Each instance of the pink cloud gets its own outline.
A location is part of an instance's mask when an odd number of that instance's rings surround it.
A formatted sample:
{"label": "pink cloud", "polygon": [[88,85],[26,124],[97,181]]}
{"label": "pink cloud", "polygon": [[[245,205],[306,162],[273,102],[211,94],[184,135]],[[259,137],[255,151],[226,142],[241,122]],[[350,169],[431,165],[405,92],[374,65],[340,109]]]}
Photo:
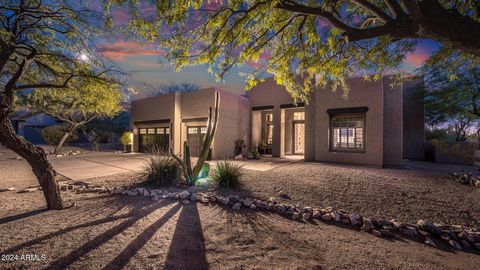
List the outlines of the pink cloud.
{"label": "pink cloud", "polygon": [[406,64],[413,67],[418,67],[422,66],[425,62],[430,57],[432,53],[421,48],[417,48],[415,51],[407,54],[405,60],[404,59],[405,64]]}
{"label": "pink cloud", "polygon": [[131,41],[126,41],[121,40],[111,43],[103,43],[97,46],[99,51],[106,57],[112,60],[124,60],[131,56],[164,56],[167,52],[164,50],[157,49],[157,47],[152,44],[142,44],[137,42]]}

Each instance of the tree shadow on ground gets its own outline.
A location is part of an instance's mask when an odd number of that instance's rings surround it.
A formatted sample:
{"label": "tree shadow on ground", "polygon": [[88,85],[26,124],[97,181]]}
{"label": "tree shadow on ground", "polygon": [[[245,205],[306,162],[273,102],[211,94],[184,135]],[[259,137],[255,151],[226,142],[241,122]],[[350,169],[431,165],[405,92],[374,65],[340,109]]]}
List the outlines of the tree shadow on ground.
{"label": "tree shadow on ground", "polygon": [[51,263],[48,267],[43,269],[64,269],[76,261],[76,260],[105,243],[117,235],[121,233],[131,226],[136,222],[152,213],[162,207],[166,207],[173,202],[161,201],[160,203],[155,205],[155,207],[151,207],[138,211],[132,210],[134,213],[121,223],[113,227],[84,244],[67,255]]}
{"label": "tree shadow on ground", "polygon": [[2,225],[10,222],[15,221],[33,216],[46,212],[49,209],[43,208],[45,209],[40,209],[34,210],[27,212],[14,215],[1,218],[0,219],[0,225]]}
{"label": "tree shadow on ground", "polygon": [[199,214],[197,204],[191,204],[183,207],[176,225],[175,231],[173,237],[165,263],[164,269],[208,269],[209,267],[206,259],[205,242]]}

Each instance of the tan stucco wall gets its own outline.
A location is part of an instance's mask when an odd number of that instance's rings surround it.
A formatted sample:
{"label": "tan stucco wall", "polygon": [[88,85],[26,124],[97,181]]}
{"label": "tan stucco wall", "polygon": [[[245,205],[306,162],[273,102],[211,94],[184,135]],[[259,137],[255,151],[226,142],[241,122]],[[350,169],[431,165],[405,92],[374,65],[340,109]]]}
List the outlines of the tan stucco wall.
{"label": "tan stucco wall", "polygon": [[401,166],[402,160],[403,123],[403,85],[397,84],[392,87],[392,77],[386,76],[382,78],[383,82],[384,100],[384,111],[383,115],[384,119],[383,121],[384,125],[383,136],[384,166],[392,166],[397,167]]}
{"label": "tan stucco wall", "polygon": [[[362,164],[376,166],[383,166],[383,100],[382,81],[370,82],[365,82],[360,78],[350,79],[349,84],[351,89],[347,98],[342,97],[343,93],[343,89],[338,89],[334,92],[327,88],[315,91],[316,96],[313,106],[315,106],[315,138],[314,142],[315,146],[315,160],[322,162],[332,162]],[[329,147],[329,131],[330,119],[327,110],[331,109],[357,107],[363,107],[365,106],[369,108],[366,114],[366,148],[365,153],[330,152]],[[311,116],[307,120],[312,121]],[[312,145],[306,145],[307,149]],[[311,124],[307,122],[306,125]]]}
{"label": "tan stucco wall", "polygon": [[[138,151],[139,136],[138,135],[138,128],[144,127],[155,126],[160,126],[165,127],[170,125],[167,123],[155,124],[139,123],[137,122],[150,121],[168,120],[172,121],[174,114],[174,107],[175,93],[159,96],[136,100],[132,101],[131,112],[131,124],[133,128],[133,142],[132,151]],[[172,141],[171,139],[170,145],[172,145]],[[174,131],[171,131],[172,135]]]}

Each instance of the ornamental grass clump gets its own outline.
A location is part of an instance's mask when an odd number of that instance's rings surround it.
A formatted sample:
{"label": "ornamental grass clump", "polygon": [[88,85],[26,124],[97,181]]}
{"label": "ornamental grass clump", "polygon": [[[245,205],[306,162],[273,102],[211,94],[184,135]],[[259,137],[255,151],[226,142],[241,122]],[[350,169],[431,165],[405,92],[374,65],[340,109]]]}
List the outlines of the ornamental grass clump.
{"label": "ornamental grass clump", "polygon": [[213,170],[210,176],[210,179],[219,186],[227,188],[233,188],[238,186],[240,179],[243,175],[242,166],[229,161],[223,161],[217,163],[215,170]]}
{"label": "ornamental grass clump", "polygon": [[157,155],[152,157],[150,161],[147,161],[143,174],[144,183],[148,185],[156,186],[156,187],[173,185],[179,177],[180,172],[180,168],[178,162],[173,158],[169,156],[163,156]]}

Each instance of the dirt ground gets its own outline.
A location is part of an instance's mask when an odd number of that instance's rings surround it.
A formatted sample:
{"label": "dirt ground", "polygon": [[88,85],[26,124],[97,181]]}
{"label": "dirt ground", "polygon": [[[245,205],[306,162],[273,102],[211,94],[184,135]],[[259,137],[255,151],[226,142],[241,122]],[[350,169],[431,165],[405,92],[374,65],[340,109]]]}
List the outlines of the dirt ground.
{"label": "dirt ground", "polygon": [[[41,192],[21,194],[11,192],[0,194],[0,254],[13,254],[19,256],[17,261],[0,261],[0,269],[476,269],[480,261],[480,256],[472,253],[445,251],[407,240],[397,240],[393,241],[377,238],[369,234],[319,222],[305,223],[292,221],[270,213],[244,211],[236,212],[213,205],[181,205],[173,201],[162,201],[156,202],[141,196],[133,197],[114,195],[63,193],[65,200],[76,199],[78,206],[60,211],[45,211],[37,206],[43,202]],[[39,261],[20,260],[21,256],[27,254],[38,255]]]}

